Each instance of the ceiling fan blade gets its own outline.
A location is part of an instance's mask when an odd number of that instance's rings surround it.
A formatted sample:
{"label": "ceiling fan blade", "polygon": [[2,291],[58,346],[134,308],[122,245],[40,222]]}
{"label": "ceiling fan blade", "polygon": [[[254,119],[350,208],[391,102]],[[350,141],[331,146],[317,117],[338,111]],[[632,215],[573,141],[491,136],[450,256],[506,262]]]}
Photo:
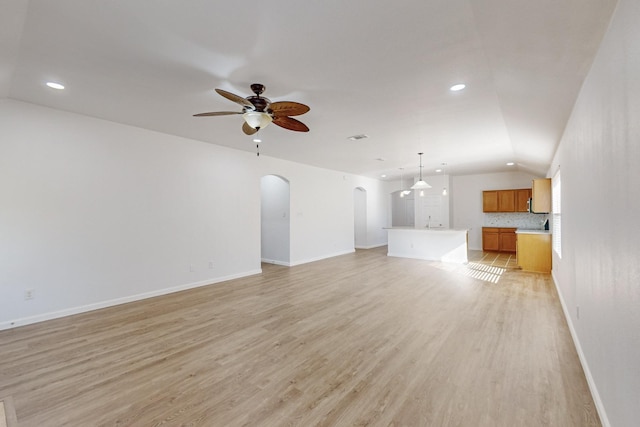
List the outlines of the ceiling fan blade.
{"label": "ceiling fan blade", "polygon": [[297,120],[290,117],[284,116],[276,117],[273,119],[273,123],[279,126],[290,130],[302,132],[308,132],[309,128],[303,123]]}
{"label": "ceiling fan blade", "polygon": [[256,133],[257,131],[257,130],[248,125],[246,122],[244,122],[242,128],[243,132],[248,135],[252,135]]}
{"label": "ceiling fan blade", "polygon": [[216,92],[220,95],[224,97],[245,107],[249,108],[254,109],[254,105],[251,102],[244,98],[238,95],[225,91],[221,89],[215,89]]}
{"label": "ceiling fan blade", "polygon": [[275,117],[284,116],[294,116],[304,114],[311,109],[307,105],[295,102],[287,101],[281,101],[279,102],[274,102],[269,105]]}
{"label": "ceiling fan blade", "polygon": [[192,116],[196,117],[215,116],[231,115],[242,114],[241,112],[219,111],[221,112],[210,112],[195,114]]}

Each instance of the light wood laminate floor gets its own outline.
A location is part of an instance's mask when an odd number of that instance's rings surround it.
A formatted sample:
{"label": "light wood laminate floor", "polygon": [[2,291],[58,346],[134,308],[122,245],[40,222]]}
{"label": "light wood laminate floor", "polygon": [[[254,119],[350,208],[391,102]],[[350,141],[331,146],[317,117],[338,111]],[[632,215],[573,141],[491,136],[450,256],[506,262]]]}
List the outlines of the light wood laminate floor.
{"label": "light wood laminate floor", "polygon": [[368,250],[290,268],[265,264],[260,275],[0,332],[0,396],[11,396],[19,426],[426,426],[598,426],[598,418],[550,276],[504,268],[483,260],[484,253],[473,253],[469,265],[454,265],[385,256],[387,247]]}

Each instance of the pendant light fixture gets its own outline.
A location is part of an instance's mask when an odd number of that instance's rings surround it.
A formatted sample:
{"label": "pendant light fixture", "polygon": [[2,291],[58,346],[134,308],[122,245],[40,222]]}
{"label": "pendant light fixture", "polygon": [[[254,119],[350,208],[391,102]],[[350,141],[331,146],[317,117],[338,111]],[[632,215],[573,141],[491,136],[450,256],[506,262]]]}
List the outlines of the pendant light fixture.
{"label": "pendant light fixture", "polygon": [[429,184],[424,181],[422,177],[422,167],[423,169],[422,162],[422,157],[423,153],[417,153],[420,157],[420,177],[419,181],[414,184],[411,188],[411,189],[416,190],[421,190],[425,189],[432,188]]}
{"label": "pendant light fixture", "polygon": [[443,182],[443,186],[442,195],[445,196],[448,194],[446,184],[446,179],[445,166],[448,164],[446,163],[442,163]]}
{"label": "pendant light fixture", "polygon": [[407,195],[411,194],[411,191],[409,190],[404,190],[403,183],[403,169],[405,168],[399,168],[401,172],[401,182],[400,197],[402,198]]}

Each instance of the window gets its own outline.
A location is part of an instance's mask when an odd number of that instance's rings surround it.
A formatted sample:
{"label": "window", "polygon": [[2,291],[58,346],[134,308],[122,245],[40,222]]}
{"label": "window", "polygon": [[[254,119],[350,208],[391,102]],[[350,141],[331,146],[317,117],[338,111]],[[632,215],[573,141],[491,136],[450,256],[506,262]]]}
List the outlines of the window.
{"label": "window", "polygon": [[559,258],[562,258],[561,245],[561,183],[560,172],[559,170],[552,179],[552,245]]}

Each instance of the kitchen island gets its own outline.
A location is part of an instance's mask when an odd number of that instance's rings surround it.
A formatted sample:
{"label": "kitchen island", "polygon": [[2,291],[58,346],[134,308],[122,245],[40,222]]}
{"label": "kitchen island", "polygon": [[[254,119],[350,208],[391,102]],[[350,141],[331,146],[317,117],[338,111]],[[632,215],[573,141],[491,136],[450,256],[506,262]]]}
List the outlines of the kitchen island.
{"label": "kitchen island", "polygon": [[388,256],[409,258],[456,263],[464,263],[468,262],[467,251],[467,229],[461,229],[399,227],[398,227],[386,228],[388,232]]}

